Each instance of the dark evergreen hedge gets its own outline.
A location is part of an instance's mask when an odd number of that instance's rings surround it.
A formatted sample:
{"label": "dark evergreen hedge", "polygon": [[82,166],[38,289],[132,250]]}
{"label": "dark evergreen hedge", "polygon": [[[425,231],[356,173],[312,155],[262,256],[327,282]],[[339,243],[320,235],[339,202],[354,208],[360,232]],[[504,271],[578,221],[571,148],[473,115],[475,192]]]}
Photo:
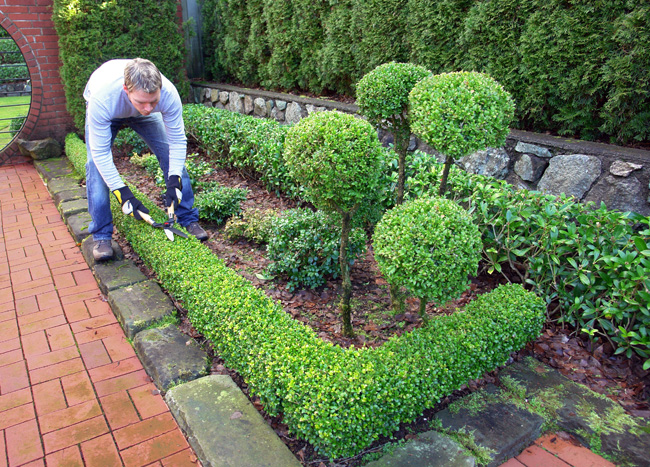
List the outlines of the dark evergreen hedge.
{"label": "dark evergreen hedge", "polygon": [[619,141],[648,140],[650,136],[650,30],[650,5],[629,0],[597,0],[588,2],[573,0],[440,0],[435,2],[417,0],[204,0],[205,53],[211,78],[234,79],[248,85],[258,84],[277,89],[298,89],[353,94],[355,85],[363,75],[382,63],[390,61],[409,61],[426,67],[435,73],[464,70],[485,72],[504,85],[518,103],[517,127],[540,131],[549,130],[590,139],[606,137]]}
{"label": "dark evergreen hedge", "polygon": [[153,61],[164,75],[174,83],[183,97],[189,95],[189,85],[184,74],[184,42],[177,15],[177,0],[122,0],[118,2],[99,2],[92,0],[54,0],[53,19],[59,38],[59,47],[62,66],[60,71],[66,94],[67,107],[78,129],[83,130],[85,119],[84,88],[91,74],[99,65],[111,59],[142,57]]}

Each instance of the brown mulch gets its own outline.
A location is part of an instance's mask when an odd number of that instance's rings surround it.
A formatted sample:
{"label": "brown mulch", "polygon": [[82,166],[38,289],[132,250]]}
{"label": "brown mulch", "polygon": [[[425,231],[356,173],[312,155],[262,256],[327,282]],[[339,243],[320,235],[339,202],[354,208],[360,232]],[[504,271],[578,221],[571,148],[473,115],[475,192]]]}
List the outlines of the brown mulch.
{"label": "brown mulch", "polygon": [[[356,261],[352,269],[353,297],[353,325],[357,336],[351,339],[343,336],[337,308],[340,280],[328,280],[325,285],[314,290],[302,289],[290,293],[281,279],[265,280],[264,273],[269,264],[264,247],[244,240],[230,241],[223,235],[223,226],[201,222],[209,235],[206,245],[228,265],[281,304],[287,313],[314,329],[320,337],[343,347],[379,346],[389,338],[409,331],[421,325],[417,299],[408,299],[405,313],[395,314],[391,312],[388,285],[379,272],[370,245],[364,257]],[[512,357],[515,361],[532,356],[556,369],[573,381],[579,382],[619,403],[631,415],[650,418],[650,372],[642,369],[642,360],[635,356],[630,359],[623,356],[614,356],[610,344],[600,341],[594,343],[571,330],[548,322],[541,336]],[[205,180],[216,180],[223,186],[248,188],[250,194],[241,207],[284,210],[298,205],[295,201],[282,198],[268,192],[259,182],[245,178],[235,170],[219,169]],[[443,400],[435,407],[427,411],[416,421],[396,434],[397,440],[421,429],[426,429],[433,414],[454,400],[489,383],[498,382],[498,370],[470,383]],[[317,466],[326,459],[319,459],[311,446],[290,436],[286,427],[280,419],[267,416],[257,398],[251,397],[253,403],[303,464]],[[129,158],[115,151],[116,166],[124,178],[136,184],[140,190],[162,207],[161,190],[143,169],[129,163]],[[440,310],[429,304],[427,311],[430,315],[452,313],[479,295],[493,289],[506,279],[483,272],[472,280],[469,290],[458,299]],[[229,374],[248,395],[247,386],[239,375],[225,366],[223,361],[213,354],[212,374]],[[154,277],[125,241],[116,234],[119,242],[127,256],[138,264],[149,277]],[[181,330],[210,346],[193,328],[186,317],[182,315]],[[338,465],[352,466],[358,464],[359,457],[342,461]]]}

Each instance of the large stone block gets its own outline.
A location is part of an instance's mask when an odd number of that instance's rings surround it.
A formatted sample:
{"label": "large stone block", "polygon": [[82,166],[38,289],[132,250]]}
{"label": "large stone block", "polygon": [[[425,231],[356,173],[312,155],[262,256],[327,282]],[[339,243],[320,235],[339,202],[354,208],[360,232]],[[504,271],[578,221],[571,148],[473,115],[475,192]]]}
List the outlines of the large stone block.
{"label": "large stone block", "polygon": [[238,467],[242,466],[277,467],[300,467],[300,463],[279,438],[228,375],[211,375],[170,389],[167,393],[165,399],[181,428],[187,434],[188,440],[204,467]]}
{"label": "large stone block", "polygon": [[59,142],[52,138],[45,138],[47,139],[29,141],[17,139],[19,149],[22,155],[31,157],[35,160],[40,160],[60,157],[62,153],[62,148]]}
{"label": "large stone block", "polygon": [[450,438],[440,433],[433,431],[418,434],[416,439],[409,441],[403,445],[399,446],[391,453],[382,457],[381,459],[366,464],[366,467],[428,467],[432,466],[457,467],[475,467],[475,459],[465,454],[463,448]]}
{"label": "large stone block", "polygon": [[58,206],[58,209],[64,219],[66,219],[72,215],[77,214],[88,211],[88,201],[84,198],[74,200],[61,202]]}
{"label": "large stone block", "polygon": [[91,221],[90,213],[86,212],[80,212],[82,213],[70,215],[66,220],[68,229],[77,243],[81,243],[84,239],[90,235],[88,228]]}
{"label": "large stone block", "polygon": [[136,334],[162,319],[176,313],[176,309],[171,301],[156,282],[148,280],[108,292],[108,301],[115,315],[122,326],[127,337],[134,338]]}
{"label": "large stone block", "polygon": [[165,327],[154,328],[141,331],[134,337],[134,347],[144,367],[152,378],[159,389],[164,392],[174,385],[194,380],[207,374],[207,355],[192,338],[181,333],[177,326],[170,325]]}
{"label": "large stone block", "polygon": [[493,177],[499,179],[503,179],[507,176],[510,159],[508,153],[502,148],[488,148],[485,150],[479,151],[459,159],[458,164],[460,166],[469,173],[483,175]]}
{"label": "large stone block", "polygon": [[64,157],[57,157],[59,158],[54,158],[37,161],[35,161],[34,165],[37,170],[42,176],[46,180],[68,176],[73,173],[73,169],[68,159]]}
{"label": "large stone block", "polygon": [[580,200],[591,187],[601,174],[601,161],[596,157],[579,154],[571,155],[560,155],[551,159],[549,165],[537,186],[538,190],[554,195],[558,195],[562,193],[573,196]]}
{"label": "large stone block", "polygon": [[464,405],[459,401],[455,402],[460,405],[460,409],[456,412],[447,408],[437,413],[435,417],[442,422],[443,428],[459,431],[468,428],[472,431],[476,444],[491,451],[492,460],[487,467],[499,466],[506,460],[517,455],[524,449],[533,443],[540,435],[544,419],[538,415],[509,403],[503,402],[499,396],[500,390],[494,386],[489,385],[471,397],[482,398],[483,402],[480,408],[476,409],[470,404]]}
{"label": "large stone block", "polygon": [[146,277],[134,263],[128,260],[122,261],[114,261],[103,263],[98,263],[95,265],[94,272],[98,282],[100,289],[104,294],[108,294],[109,292],[120,288],[125,287],[141,282],[146,281]]}
{"label": "large stone block", "polygon": [[56,206],[63,202],[68,201],[72,201],[86,198],[86,189],[82,187],[78,187],[71,189],[62,191],[52,194],[52,197]]}

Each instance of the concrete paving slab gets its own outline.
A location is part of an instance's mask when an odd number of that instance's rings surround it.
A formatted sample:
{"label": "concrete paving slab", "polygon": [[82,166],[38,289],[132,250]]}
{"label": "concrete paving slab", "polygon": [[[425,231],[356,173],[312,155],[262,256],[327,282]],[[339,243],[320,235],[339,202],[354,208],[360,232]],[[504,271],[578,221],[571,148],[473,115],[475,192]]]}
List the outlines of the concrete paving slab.
{"label": "concrete paving slab", "polygon": [[68,159],[64,157],[57,158],[54,158],[36,161],[34,161],[34,166],[44,179],[48,180],[67,176],[72,174],[74,169]]}
{"label": "concrete paving slab", "polygon": [[64,201],[58,205],[58,209],[62,216],[64,221],[72,215],[77,214],[88,211],[88,201],[84,198],[74,200],[70,201]]}
{"label": "concrete paving slab", "polygon": [[90,235],[88,228],[91,221],[90,213],[86,212],[80,212],[82,213],[72,215],[68,217],[66,221],[68,229],[77,243],[81,243],[84,239]]}
{"label": "concrete paving slab", "polygon": [[97,263],[94,268],[94,272],[99,285],[100,290],[106,295],[111,291],[141,282],[146,281],[146,277],[134,263],[128,260],[121,261],[113,261],[102,263]]}
{"label": "concrete paving slab", "polygon": [[[87,263],[91,269],[98,263],[94,258],[92,251],[95,243],[91,236],[85,238],[82,242],[81,246],[82,254]],[[112,261],[119,261],[124,260],[124,255],[122,249],[116,241],[112,240],[111,245],[113,249],[114,255]]]}
{"label": "concrete paving slab", "polygon": [[544,419],[540,416],[509,403],[503,402],[499,396],[501,391],[492,384],[472,395],[473,402],[465,404],[461,401],[457,401],[455,406],[458,412],[450,407],[437,413],[435,417],[442,422],[443,428],[457,431],[464,430],[472,433],[477,445],[491,451],[492,461],[487,465],[490,467],[499,465],[509,458],[515,456],[535,441],[540,435]]}
{"label": "concrete paving slab", "polygon": [[108,292],[108,302],[127,336],[132,339],[140,332],[165,317],[176,313],[176,309],[171,301],[156,282],[149,280]]}
{"label": "concrete paving slab", "polygon": [[207,354],[194,339],[185,335],[174,324],[165,327],[148,329],[140,332],[134,337],[134,348],[147,372],[153,379],[157,387],[164,393],[174,385],[191,381],[206,375],[208,366]]}
{"label": "concrete paving slab", "polygon": [[429,467],[433,466],[456,467],[475,467],[475,459],[465,453],[462,447],[449,437],[435,431],[429,431],[418,435],[417,439],[411,440],[403,445],[398,447],[391,453],[384,456],[377,461],[369,462],[365,467]]}
{"label": "concrete paving slab", "polygon": [[187,435],[190,443],[204,467],[242,467],[246,466],[267,467],[300,467],[300,463],[279,438],[228,375],[211,375],[173,388],[168,391],[165,398],[178,423]]}

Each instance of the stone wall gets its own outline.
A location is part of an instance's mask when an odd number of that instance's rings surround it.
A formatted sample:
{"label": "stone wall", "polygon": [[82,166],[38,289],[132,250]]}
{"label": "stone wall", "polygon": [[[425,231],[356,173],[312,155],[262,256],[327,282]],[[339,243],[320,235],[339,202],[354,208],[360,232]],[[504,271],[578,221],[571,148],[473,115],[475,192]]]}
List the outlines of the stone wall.
{"label": "stone wall", "polygon": [[[486,175],[505,180],[517,187],[554,194],[567,193],[582,201],[604,202],[611,209],[637,212],[646,216],[650,215],[649,185],[650,181],[650,151],[589,142],[516,130],[511,130],[504,146],[477,152],[458,161],[458,165],[470,172]],[[281,123],[296,123],[314,111],[338,110],[355,115],[359,109],[356,105],[273,92],[242,88],[228,85],[207,83],[193,83],[195,102],[210,106],[263,118],[272,118]],[[435,154],[433,150],[416,138],[412,138],[409,150],[418,150]],[[378,135],[385,145],[392,143],[392,135],[380,131]]]}
{"label": "stone wall", "polygon": [[[64,141],[65,135],[74,130],[73,122],[66,109],[66,100],[59,72],[61,64],[59,58],[58,40],[52,20],[52,0],[0,0],[0,26],[7,30],[22,52],[29,70],[31,90],[31,106],[26,122],[17,137],[27,140],[41,139],[52,137],[61,143]],[[0,148],[0,164],[24,162],[31,159],[21,155],[15,141],[5,149]]]}

